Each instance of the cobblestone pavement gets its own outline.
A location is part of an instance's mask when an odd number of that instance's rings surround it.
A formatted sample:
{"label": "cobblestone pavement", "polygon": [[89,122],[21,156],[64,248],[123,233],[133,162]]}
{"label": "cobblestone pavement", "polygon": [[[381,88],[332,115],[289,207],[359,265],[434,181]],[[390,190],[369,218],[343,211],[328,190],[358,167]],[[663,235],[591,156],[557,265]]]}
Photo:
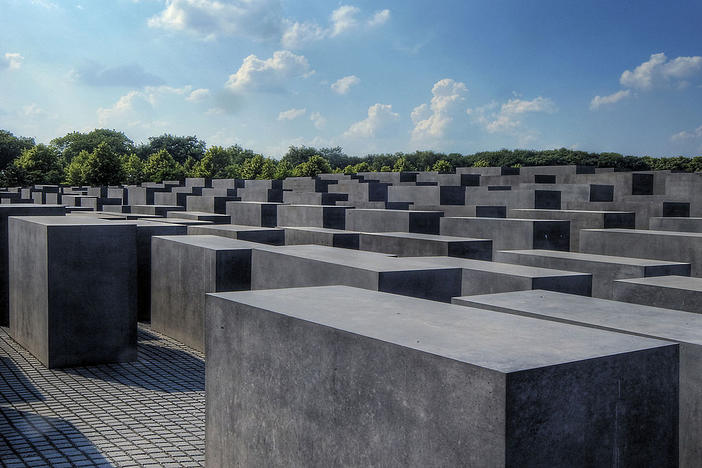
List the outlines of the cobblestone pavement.
{"label": "cobblestone pavement", "polygon": [[8,336],[7,329],[0,327],[0,466],[109,466],[120,467],[143,466],[204,466],[205,400],[204,392],[205,374],[204,355],[173,340],[149,330],[148,326],[139,325],[139,359],[134,363],[102,365],[50,371]]}

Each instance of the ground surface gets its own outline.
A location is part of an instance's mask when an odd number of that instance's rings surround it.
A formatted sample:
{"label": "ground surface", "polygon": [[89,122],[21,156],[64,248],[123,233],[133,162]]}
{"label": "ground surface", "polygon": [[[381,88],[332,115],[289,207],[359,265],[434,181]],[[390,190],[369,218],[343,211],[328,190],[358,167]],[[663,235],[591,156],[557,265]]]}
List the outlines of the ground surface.
{"label": "ground surface", "polygon": [[205,406],[204,386],[205,368],[203,355],[169,338],[150,331],[148,326],[139,325],[139,360],[132,363],[94,366],[50,371],[10,338],[6,328],[0,327],[0,466],[113,466],[118,467],[141,466],[204,466]]}

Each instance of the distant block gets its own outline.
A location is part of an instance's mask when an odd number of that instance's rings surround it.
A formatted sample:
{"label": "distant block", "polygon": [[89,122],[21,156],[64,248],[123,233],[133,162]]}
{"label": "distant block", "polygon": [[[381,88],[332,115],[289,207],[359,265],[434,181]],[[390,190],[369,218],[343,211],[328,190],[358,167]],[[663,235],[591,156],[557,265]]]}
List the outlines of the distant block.
{"label": "distant block", "polygon": [[662,276],[656,277],[615,280],[613,286],[613,298],[618,301],[673,309],[702,314],[702,278],[682,276]]}
{"label": "distant block", "polygon": [[696,217],[651,217],[649,220],[649,229],[652,230],[665,231],[688,232],[702,233],[702,218]]}
{"label": "distant block", "polygon": [[561,210],[561,191],[555,190],[534,190],[534,209],[557,210]]}
{"label": "distant block", "polygon": [[368,232],[406,232],[426,234],[439,234],[440,230],[440,220],[444,213],[440,211],[433,211],[365,209],[355,209],[347,211],[346,216],[346,225],[348,230]]}
{"label": "distant block", "polygon": [[360,240],[359,242],[360,233],[356,232],[324,228],[304,227],[285,227],[285,245],[303,245],[308,244],[359,250]]}
{"label": "distant block", "polygon": [[206,458],[209,466],[546,466],[677,466],[678,401],[678,345],[658,340],[420,300],[344,287],[329,287],[211,294],[207,297]]}
{"label": "distant block", "polygon": [[163,217],[167,216],[168,212],[175,211],[185,211],[185,208],[183,206],[171,205],[132,205],[132,213],[137,214],[146,214],[155,215]]}
{"label": "distant block", "polygon": [[278,205],[278,225],[284,227],[318,227],[336,229],[346,229],[346,216],[347,210],[353,211],[352,207],[340,206],[314,205]]}
{"label": "distant block", "polygon": [[570,221],[506,218],[458,217],[446,217],[441,220],[441,235],[493,239],[493,251],[513,249],[546,249],[568,251],[570,244]]}
{"label": "distant block", "polygon": [[233,201],[235,202],[227,202],[226,207],[226,214],[230,216],[232,223],[239,225],[247,225],[265,227],[274,227],[278,226],[277,209],[280,203],[254,202]]}
{"label": "distant block", "polygon": [[492,240],[479,239],[401,232],[388,232],[386,233],[360,233],[360,250],[385,253],[405,257],[434,256],[446,256],[484,260],[492,260]]}
{"label": "distant block", "polygon": [[590,191],[589,202],[612,202],[614,199],[614,185],[594,184],[590,184]]}
{"label": "distant block", "polygon": [[10,335],[48,368],[68,367],[135,360],[137,356],[137,280],[136,227],[132,225],[91,218],[51,216],[12,217],[9,222],[9,243]]}
{"label": "distant block", "polygon": [[207,221],[216,224],[231,224],[231,217],[225,214],[220,214],[208,212],[190,211],[172,211],[167,214],[168,219],[169,217],[202,221]]}
{"label": "distant block", "polygon": [[188,234],[195,235],[215,235],[240,240],[278,246],[285,245],[285,230],[278,228],[269,228],[243,225],[221,224],[209,226],[188,226]]}
{"label": "distant block", "polygon": [[203,235],[189,235],[185,236],[156,236],[152,237],[151,262],[152,279],[151,284],[151,327],[156,331],[171,337],[199,351],[204,351],[204,309],[205,293],[249,289],[251,282],[251,253],[253,246],[260,245],[217,236]]}
{"label": "distant block", "polygon": [[663,202],[662,213],[663,217],[690,217],[690,202]]}

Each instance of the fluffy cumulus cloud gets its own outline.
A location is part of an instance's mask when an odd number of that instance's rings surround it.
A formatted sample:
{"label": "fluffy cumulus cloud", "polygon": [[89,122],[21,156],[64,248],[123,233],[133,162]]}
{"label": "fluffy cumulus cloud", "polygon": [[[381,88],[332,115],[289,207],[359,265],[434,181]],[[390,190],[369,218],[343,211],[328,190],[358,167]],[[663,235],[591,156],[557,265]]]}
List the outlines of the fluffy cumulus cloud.
{"label": "fluffy cumulus cloud", "polygon": [[230,76],[225,86],[230,90],[236,92],[243,92],[251,90],[258,90],[265,91],[282,89],[286,80],[297,77],[306,77],[312,74],[308,60],[303,56],[285,50],[274,52],[273,57],[263,60],[254,55],[250,55],[244,59],[242,64],[238,71]]}
{"label": "fluffy cumulus cloud", "polygon": [[368,111],[367,118],[352,124],[343,135],[348,138],[373,138],[380,136],[381,132],[389,127],[393,123],[399,120],[399,114],[392,111],[392,105],[377,103],[369,107]]}
{"label": "fluffy cumulus cloud", "polygon": [[0,57],[0,69],[16,70],[21,68],[24,58],[20,53],[14,53],[6,52],[3,57]]}
{"label": "fluffy cumulus cloud", "polygon": [[196,103],[201,102],[207,99],[211,94],[209,89],[199,88],[192,91],[185,99],[190,102]]}
{"label": "fluffy cumulus cloud", "polygon": [[310,115],[310,119],[313,123],[315,127],[316,128],[320,130],[324,128],[327,122],[326,118],[322,116],[319,112],[314,112]]}
{"label": "fluffy cumulus cloud", "polygon": [[140,66],[135,64],[112,67],[105,67],[95,62],[90,61],[71,73],[74,80],[90,86],[110,86],[136,88],[147,86],[158,86],[165,82],[159,77],[147,72]]}
{"label": "fluffy cumulus cloud", "polygon": [[339,79],[331,85],[331,89],[336,93],[342,95],[347,94],[352,86],[354,86],[360,83],[360,79],[354,75],[350,75]]}
{"label": "fluffy cumulus cloud", "polygon": [[631,96],[631,91],[627,89],[628,90],[622,90],[606,96],[601,96],[597,95],[591,100],[590,107],[591,110],[597,110],[603,105],[613,104]]}
{"label": "fluffy cumulus cloud", "polygon": [[300,109],[293,108],[285,111],[281,111],[278,115],[277,120],[281,121],[282,120],[293,120],[297,118],[302,117],[306,112],[306,108]]}
{"label": "fluffy cumulus cloud", "polygon": [[150,27],[168,30],[188,32],[206,39],[213,39],[220,36],[235,36],[261,40],[275,39],[280,37],[283,25],[282,10],[280,0],[232,0],[228,1],[206,0],[167,0],[165,9],[147,21]]}
{"label": "fluffy cumulus cloud", "polygon": [[428,105],[425,103],[415,107],[411,114],[411,118],[414,124],[414,128],[412,132],[412,138],[415,140],[422,140],[428,138],[440,138],[445,136],[448,126],[454,119],[456,112],[465,98],[468,90],[465,84],[452,79],[446,78],[435,83],[432,89],[432,98]]}
{"label": "fluffy cumulus cloud", "polygon": [[368,20],[368,26],[377,26],[385,24],[390,18],[390,10],[385,9],[376,12],[371,19]]}
{"label": "fluffy cumulus cloud", "polygon": [[688,57],[678,57],[672,60],[668,60],[664,53],[651,54],[648,61],[644,62],[631,71],[627,70],[622,73],[620,79],[620,84],[626,87],[642,90],[650,90],[656,87],[671,85],[679,87],[687,84],[686,80],[699,75],[702,70],[702,57],[698,56]]}
{"label": "fluffy cumulus cloud", "polygon": [[526,100],[515,97],[502,104],[494,103],[485,106],[467,110],[468,114],[473,116],[475,122],[482,126],[489,133],[505,132],[510,133],[517,133],[523,129],[523,119],[526,114],[533,113],[555,113],[558,109],[551,99],[539,96],[531,100]]}
{"label": "fluffy cumulus cloud", "polygon": [[682,131],[671,136],[671,140],[675,142],[685,142],[683,141],[702,139],[702,125],[693,130],[689,131]]}
{"label": "fluffy cumulus cloud", "polygon": [[142,90],[132,90],[120,97],[112,106],[104,108],[98,108],[97,115],[99,125],[107,125],[135,127],[148,127],[159,123],[155,118],[155,111],[174,97],[181,102],[192,95],[192,86],[186,86],[179,88],[167,86],[159,86],[157,87],[147,87]]}

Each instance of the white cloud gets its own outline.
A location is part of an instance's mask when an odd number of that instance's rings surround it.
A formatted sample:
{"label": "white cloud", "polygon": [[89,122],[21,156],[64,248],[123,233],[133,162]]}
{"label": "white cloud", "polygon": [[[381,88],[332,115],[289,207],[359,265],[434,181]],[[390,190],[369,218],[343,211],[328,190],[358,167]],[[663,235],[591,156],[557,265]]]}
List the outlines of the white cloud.
{"label": "white cloud", "polygon": [[236,92],[243,92],[249,90],[271,90],[282,89],[284,83],[287,79],[297,77],[307,77],[313,73],[306,58],[300,55],[296,55],[291,52],[283,50],[274,52],[271,58],[263,60],[252,54],[245,58],[237,72],[231,75],[225,85],[229,89]]}
{"label": "white cloud", "polygon": [[363,120],[353,123],[344,134],[345,137],[362,138],[375,138],[382,130],[386,128],[392,123],[399,120],[399,114],[392,111],[391,105],[377,103],[369,107],[367,118]]}
{"label": "white cloud", "polygon": [[638,66],[633,71],[625,70],[620,77],[620,83],[625,87],[643,90],[650,90],[654,88],[669,85],[680,87],[681,83],[680,80],[692,77],[699,73],[702,69],[702,57],[698,56],[688,57],[678,57],[669,61],[664,53],[651,54],[648,61],[644,62]]}
{"label": "white cloud", "polygon": [[330,36],[333,37],[338,35],[346,31],[353,29],[358,25],[358,21],[356,17],[360,11],[360,9],[356,7],[347,5],[343,5],[332,12],[331,17],[332,24]]}
{"label": "white cloud", "polygon": [[228,1],[206,0],[167,0],[165,9],[158,14],[148,20],[148,26],[156,28],[179,31],[185,31],[206,39],[213,39],[220,36],[237,36],[260,40],[277,38],[281,35],[283,21],[281,14],[282,10],[280,0],[234,0]]}
{"label": "white cloud", "polygon": [[316,128],[321,130],[326,125],[327,119],[324,117],[318,112],[314,112],[310,115],[310,119],[313,123]]}
{"label": "white cloud", "polygon": [[281,111],[278,115],[277,120],[293,120],[304,115],[306,112],[306,108],[300,109],[293,108],[285,111]]}
{"label": "white cloud", "polygon": [[590,104],[590,109],[595,110],[604,105],[613,104],[621,100],[631,96],[631,91],[627,89],[628,90],[622,90],[606,96],[600,96],[598,95],[593,98]]}
{"label": "white cloud", "polygon": [[386,9],[376,12],[372,18],[368,22],[368,26],[377,26],[381,25],[385,23],[389,20],[390,16],[390,10]]}
{"label": "white cloud", "polygon": [[292,49],[297,49],[302,47],[308,43],[324,39],[327,35],[328,31],[324,29],[316,23],[310,22],[301,23],[297,22],[287,21],[287,27],[284,32],[281,39],[281,43],[285,48]]}
{"label": "white cloud", "polygon": [[22,115],[25,117],[29,117],[34,118],[43,116],[47,116],[49,114],[45,110],[39,107],[35,102],[27,106],[23,106],[22,111]]}
{"label": "white cloud", "polygon": [[331,85],[331,89],[336,93],[342,95],[347,94],[352,86],[356,85],[360,83],[360,79],[354,75],[350,75],[339,79]]}
{"label": "white cloud", "polygon": [[671,140],[675,142],[679,142],[701,138],[702,138],[702,125],[691,131],[682,131],[678,133],[671,136]]}
{"label": "white cloud", "polygon": [[143,125],[151,119],[153,121],[153,112],[165,101],[169,98],[176,97],[183,100],[182,96],[189,97],[193,91],[190,85],[179,88],[167,86],[147,87],[143,90],[133,90],[122,96],[112,106],[105,108],[101,107],[97,109],[98,124],[103,125],[118,123],[130,126]]}
{"label": "white cloud", "polygon": [[465,95],[468,91],[465,84],[451,79],[448,78],[437,81],[432,88],[432,96],[429,106],[425,103],[415,107],[411,114],[411,119],[415,125],[411,135],[414,140],[420,140],[426,138],[440,138],[444,136],[448,126],[453,120],[455,111],[460,103],[465,100]]}
{"label": "white cloud", "polygon": [[523,125],[522,116],[528,113],[555,113],[558,109],[551,99],[539,96],[531,100],[525,100],[517,98],[510,99],[499,107],[499,111],[489,112],[498,107],[497,103],[492,103],[484,107],[466,110],[468,114],[474,116],[475,122],[483,126],[488,133],[505,132],[518,134],[523,140],[535,138],[532,134],[526,133],[522,130]]}
{"label": "white cloud", "polygon": [[210,89],[200,88],[192,91],[186,99],[187,101],[192,102],[201,102],[210,96]]}
{"label": "white cloud", "polygon": [[5,68],[11,70],[16,70],[21,68],[24,58],[21,54],[17,53],[11,53],[9,52],[4,54],[4,57],[0,61],[0,70]]}

